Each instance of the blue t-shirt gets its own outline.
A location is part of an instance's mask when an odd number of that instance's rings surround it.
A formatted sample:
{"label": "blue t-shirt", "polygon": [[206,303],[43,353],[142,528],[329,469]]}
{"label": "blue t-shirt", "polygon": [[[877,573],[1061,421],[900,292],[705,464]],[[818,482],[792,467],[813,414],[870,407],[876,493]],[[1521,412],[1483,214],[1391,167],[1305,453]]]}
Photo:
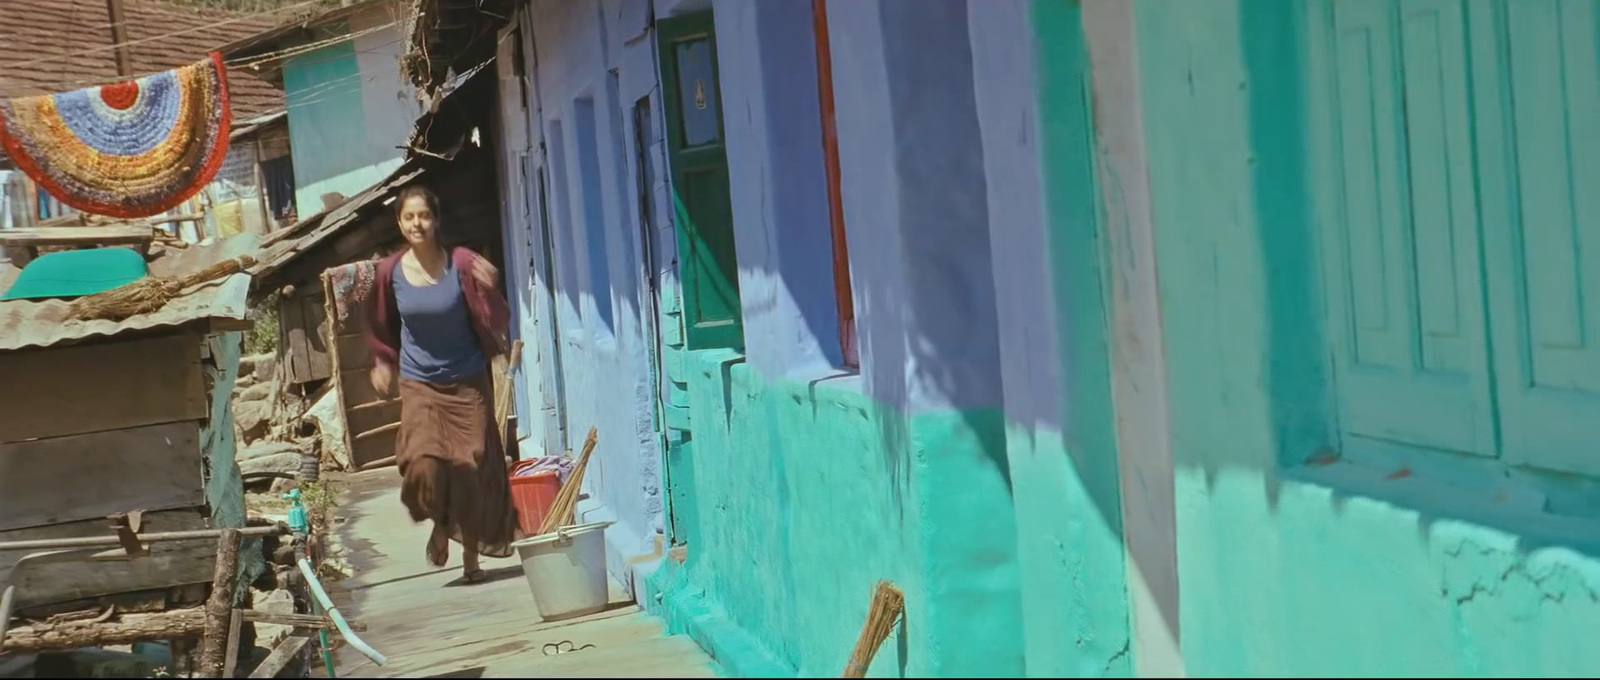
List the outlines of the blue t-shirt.
{"label": "blue t-shirt", "polygon": [[459,274],[453,262],[447,261],[445,274],[436,284],[424,286],[413,285],[405,276],[401,265],[393,269],[394,292],[401,320],[400,376],[407,379],[442,384],[454,383],[473,377],[486,370],[488,363],[475,332],[466,300],[460,286]]}

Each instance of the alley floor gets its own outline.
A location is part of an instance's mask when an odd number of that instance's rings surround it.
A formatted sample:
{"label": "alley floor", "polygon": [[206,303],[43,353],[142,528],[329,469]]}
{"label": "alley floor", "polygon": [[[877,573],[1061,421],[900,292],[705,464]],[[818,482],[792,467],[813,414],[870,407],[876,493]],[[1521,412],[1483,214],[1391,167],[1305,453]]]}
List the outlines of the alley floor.
{"label": "alley floor", "polygon": [[[342,477],[343,493],[334,514],[334,530],[355,575],[332,586],[333,595],[346,615],[368,626],[362,638],[389,658],[380,668],[349,647],[338,649],[336,667],[339,677],[489,678],[496,677],[716,677],[713,661],[686,636],[664,636],[661,621],[638,608],[614,582],[609,610],[576,620],[548,623],[541,621],[517,559],[483,560],[490,581],[474,585],[462,585],[458,546],[453,545],[450,565],[442,570],[426,563],[422,550],[430,527],[412,523],[398,498],[398,475],[392,467]],[[567,652],[546,654],[547,645],[559,644]]]}

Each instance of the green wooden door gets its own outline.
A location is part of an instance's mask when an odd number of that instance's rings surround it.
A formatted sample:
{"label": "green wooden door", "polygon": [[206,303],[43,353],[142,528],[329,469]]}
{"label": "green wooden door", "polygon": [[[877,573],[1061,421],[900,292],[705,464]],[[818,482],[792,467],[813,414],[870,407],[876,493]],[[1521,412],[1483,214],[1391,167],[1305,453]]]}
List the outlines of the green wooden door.
{"label": "green wooden door", "polygon": [[712,15],[707,12],[659,21],[657,40],[660,58],[672,196],[678,243],[678,268],[684,295],[683,310],[688,349],[728,348],[743,349],[743,338],[728,175],[717,75],[716,48]]}
{"label": "green wooden door", "polygon": [[1600,179],[1600,11],[1591,0],[1338,0],[1314,13],[1312,79],[1322,105],[1314,107],[1312,124],[1329,325],[1342,429],[1347,435],[1502,459],[1506,463],[1581,474],[1600,475],[1600,458],[1589,449],[1600,439],[1600,346],[1600,257]]}
{"label": "green wooden door", "polygon": [[1329,317],[1342,428],[1361,437],[1491,457],[1495,450],[1474,189],[1471,119],[1461,3],[1444,0],[1342,0],[1333,4],[1332,25],[1321,68],[1333,120],[1321,129],[1327,156],[1319,168],[1324,210],[1322,218]]}

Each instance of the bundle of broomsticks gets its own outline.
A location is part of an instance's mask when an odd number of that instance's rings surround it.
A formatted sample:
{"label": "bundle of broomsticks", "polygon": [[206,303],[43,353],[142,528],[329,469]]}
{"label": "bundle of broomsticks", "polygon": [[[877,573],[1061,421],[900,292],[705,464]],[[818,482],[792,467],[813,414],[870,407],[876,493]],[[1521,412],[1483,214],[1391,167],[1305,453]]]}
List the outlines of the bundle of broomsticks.
{"label": "bundle of broomsticks", "polygon": [[840,678],[860,678],[864,677],[879,649],[904,611],[904,595],[896,586],[887,581],[879,581],[876,585],[867,618],[860,633],[855,647]]}
{"label": "bundle of broomsticks", "polygon": [[514,375],[520,362],[522,353],[523,341],[519,339],[513,342],[511,348],[501,357],[496,357],[495,364],[503,363],[503,367],[495,366],[502,374],[494,381],[495,403],[495,421],[503,443],[515,442],[515,434],[509,426],[514,387]]}
{"label": "bundle of broomsticks", "polygon": [[548,534],[564,526],[570,526],[573,522],[579,491],[589,459],[597,444],[597,429],[591,426],[583,448],[567,481],[563,484],[538,530],[538,535]]}
{"label": "bundle of broomsticks", "polygon": [[136,315],[152,313],[159,310],[189,288],[237,273],[254,265],[256,260],[248,255],[223,261],[184,277],[144,277],[114,289],[76,299],[71,304],[71,317],[81,320],[102,319],[120,321]]}

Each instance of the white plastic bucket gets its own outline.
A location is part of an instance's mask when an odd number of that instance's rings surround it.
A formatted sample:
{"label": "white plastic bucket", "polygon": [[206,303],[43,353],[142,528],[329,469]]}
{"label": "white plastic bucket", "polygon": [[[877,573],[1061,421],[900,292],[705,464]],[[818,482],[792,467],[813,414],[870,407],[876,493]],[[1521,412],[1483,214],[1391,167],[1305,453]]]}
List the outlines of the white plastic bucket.
{"label": "white plastic bucket", "polygon": [[606,553],[604,531],[612,522],[599,522],[562,528],[551,533],[529,538],[514,543],[533,597],[543,620],[551,621],[577,617],[604,611],[609,601],[609,580],[606,569]]}

